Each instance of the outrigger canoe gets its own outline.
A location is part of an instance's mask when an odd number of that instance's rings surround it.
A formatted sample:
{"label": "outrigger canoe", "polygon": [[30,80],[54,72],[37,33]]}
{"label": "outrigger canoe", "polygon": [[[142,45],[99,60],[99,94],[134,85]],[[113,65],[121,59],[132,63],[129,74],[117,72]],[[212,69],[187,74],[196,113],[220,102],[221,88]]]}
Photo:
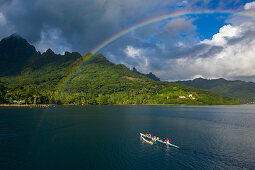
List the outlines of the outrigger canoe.
{"label": "outrigger canoe", "polygon": [[140,133],[140,135],[141,137],[151,141],[154,142],[160,143],[166,145],[176,148],[180,148],[180,147],[170,143],[164,142],[161,140],[155,139],[151,137],[149,137],[144,134]]}

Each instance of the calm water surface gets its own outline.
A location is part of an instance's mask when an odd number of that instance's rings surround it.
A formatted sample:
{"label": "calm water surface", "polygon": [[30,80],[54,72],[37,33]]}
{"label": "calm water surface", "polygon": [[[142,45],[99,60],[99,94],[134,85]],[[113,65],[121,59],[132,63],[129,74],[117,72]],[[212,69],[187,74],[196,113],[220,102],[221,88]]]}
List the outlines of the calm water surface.
{"label": "calm water surface", "polygon": [[[46,108],[0,108],[0,169],[255,169],[255,105],[242,105],[240,106],[68,106]],[[139,132],[149,132],[155,135],[169,137],[172,143],[181,147],[181,149],[170,148],[159,144],[155,144],[151,145],[142,141],[139,136]]]}

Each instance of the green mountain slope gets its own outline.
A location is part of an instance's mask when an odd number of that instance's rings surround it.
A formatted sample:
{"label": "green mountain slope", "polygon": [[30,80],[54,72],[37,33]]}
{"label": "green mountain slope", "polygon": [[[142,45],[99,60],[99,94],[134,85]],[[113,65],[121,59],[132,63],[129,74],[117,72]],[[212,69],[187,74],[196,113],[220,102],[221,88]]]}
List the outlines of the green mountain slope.
{"label": "green mountain slope", "polygon": [[[216,95],[207,91],[191,88],[173,83],[155,81],[143,75],[138,74],[131,71],[125,66],[120,64],[117,65],[109,62],[103,55],[99,54],[91,58],[91,60],[79,70],[66,86],[62,93],[55,99],[65,103],[92,104],[163,104],[220,104],[232,102],[231,98]],[[183,95],[188,96],[191,93],[197,99],[193,100],[189,98],[185,99],[181,99],[178,97]]]}
{"label": "green mountain slope", "polygon": [[237,81],[232,81],[226,80],[222,78],[218,79],[207,80],[207,79],[198,78],[198,79],[191,80],[187,81],[179,81],[175,83],[177,83],[196,88],[204,89],[209,90],[213,92],[228,96],[235,98],[240,102],[243,103],[254,102],[255,100],[255,83],[251,82],[247,82],[236,80]]}

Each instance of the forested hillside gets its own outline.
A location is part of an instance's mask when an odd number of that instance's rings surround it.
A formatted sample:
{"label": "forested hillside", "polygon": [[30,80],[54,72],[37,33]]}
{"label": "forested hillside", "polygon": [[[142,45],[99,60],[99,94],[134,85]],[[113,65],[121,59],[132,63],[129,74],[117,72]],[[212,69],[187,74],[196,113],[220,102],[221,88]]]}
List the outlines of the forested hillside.
{"label": "forested hillside", "polygon": [[209,90],[212,92],[217,93],[223,95],[229,96],[234,98],[238,101],[242,103],[251,103],[255,102],[255,83],[251,82],[246,82],[238,80],[233,81],[222,79],[224,78],[208,80],[206,79],[199,78],[197,79],[186,81],[179,81],[175,83],[177,83],[196,88],[202,89]]}

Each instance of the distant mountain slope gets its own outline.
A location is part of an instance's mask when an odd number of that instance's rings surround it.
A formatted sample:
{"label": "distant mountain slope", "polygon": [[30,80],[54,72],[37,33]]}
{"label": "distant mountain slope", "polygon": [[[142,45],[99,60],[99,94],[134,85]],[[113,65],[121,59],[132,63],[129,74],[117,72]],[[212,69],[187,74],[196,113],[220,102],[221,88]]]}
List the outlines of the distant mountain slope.
{"label": "distant mountain slope", "polygon": [[179,81],[175,83],[177,83],[185,85],[191,87],[209,90],[220,94],[236,98],[237,99],[242,103],[253,102],[255,101],[255,83],[251,82],[246,82],[238,80],[232,81],[226,80],[222,78],[218,79],[207,80],[207,79],[198,78],[198,79],[191,80],[187,81]]}
{"label": "distant mountain slope", "polygon": [[35,53],[35,47],[31,45],[24,39],[18,35],[14,34],[10,36],[1,40],[0,43],[0,76],[16,75],[19,74],[22,69],[28,64],[29,60]]}
{"label": "distant mountain slope", "polygon": [[156,81],[160,81],[160,78],[159,78],[151,72],[149,74],[145,74],[138,72],[136,68],[134,68],[131,70],[135,73],[137,73],[145,76],[151,79]]}

